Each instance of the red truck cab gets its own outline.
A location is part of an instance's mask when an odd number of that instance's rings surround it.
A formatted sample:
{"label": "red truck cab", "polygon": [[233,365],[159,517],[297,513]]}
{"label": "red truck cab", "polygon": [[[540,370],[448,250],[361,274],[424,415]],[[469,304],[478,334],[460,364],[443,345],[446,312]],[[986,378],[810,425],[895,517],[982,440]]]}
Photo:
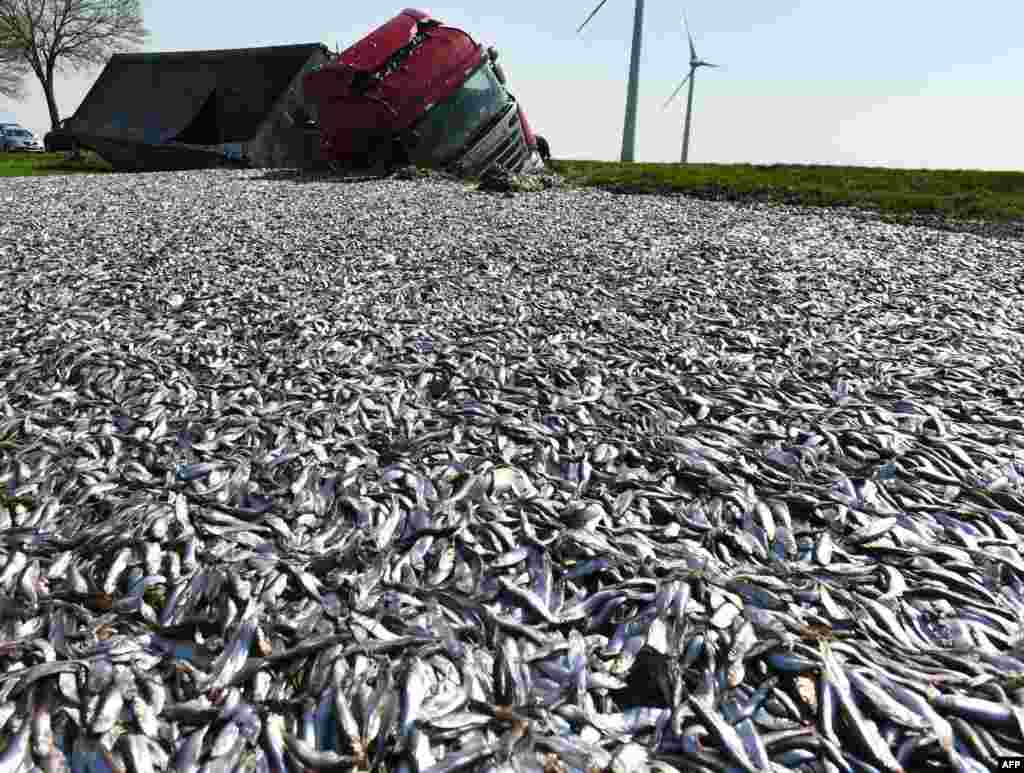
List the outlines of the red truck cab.
{"label": "red truck cab", "polygon": [[322,156],[329,161],[354,167],[406,160],[463,174],[478,175],[495,166],[514,173],[542,168],[535,138],[517,100],[507,91],[494,49],[485,49],[463,31],[443,24],[422,10],[406,9],[337,56],[335,60],[304,76],[305,99],[317,104]]}

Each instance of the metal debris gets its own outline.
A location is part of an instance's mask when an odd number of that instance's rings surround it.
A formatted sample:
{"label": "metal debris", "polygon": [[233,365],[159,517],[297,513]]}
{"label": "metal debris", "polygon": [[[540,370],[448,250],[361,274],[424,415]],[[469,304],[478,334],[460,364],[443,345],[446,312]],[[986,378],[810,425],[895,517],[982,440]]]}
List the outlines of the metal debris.
{"label": "metal debris", "polygon": [[480,191],[503,193],[510,196],[517,192],[535,192],[565,185],[564,178],[557,174],[546,170],[528,173],[514,174],[501,169],[488,169],[479,179],[477,187]]}

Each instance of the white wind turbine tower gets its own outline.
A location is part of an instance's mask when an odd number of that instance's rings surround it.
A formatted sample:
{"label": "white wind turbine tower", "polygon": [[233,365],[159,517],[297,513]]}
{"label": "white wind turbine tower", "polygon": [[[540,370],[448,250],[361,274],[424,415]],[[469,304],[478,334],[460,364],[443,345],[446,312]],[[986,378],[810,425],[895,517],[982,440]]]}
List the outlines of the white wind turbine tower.
{"label": "white wind turbine tower", "polygon": [[[634,162],[637,103],[638,95],[638,76],[642,37],[643,16],[644,0],[635,0],[635,7],[632,46],[631,45],[630,65],[621,154],[620,161],[625,162]],[[578,34],[608,0],[602,0],[577,30]]]}
{"label": "white wind turbine tower", "polygon": [[688,96],[684,126],[683,140],[681,156],[681,163],[685,165],[688,161],[688,153],[691,125],[691,117],[693,100],[695,73],[699,67],[717,67],[721,66],[701,59],[697,56],[686,18],[685,13],[683,20],[689,44],[690,58],[688,75],[683,80],[664,104],[662,109],[666,108],[677,95],[685,84],[689,82]]}

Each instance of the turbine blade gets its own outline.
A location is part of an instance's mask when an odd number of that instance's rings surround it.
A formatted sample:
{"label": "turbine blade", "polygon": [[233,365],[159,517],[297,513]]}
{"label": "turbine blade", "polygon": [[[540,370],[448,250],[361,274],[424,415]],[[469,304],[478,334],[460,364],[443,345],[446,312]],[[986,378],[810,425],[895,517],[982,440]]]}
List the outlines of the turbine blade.
{"label": "turbine blade", "polygon": [[721,68],[721,65],[708,62],[702,60],[698,62],[698,66],[704,66],[708,67]]}
{"label": "turbine blade", "polygon": [[686,15],[684,10],[683,17],[684,27],[688,38],[691,60],[692,62],[698,58],[695,49],[692,36],[690,32]]}
{"label": "turbine blade", "polygon": [[688,81],[693,74],[692,72],[687,75],[670,96],[663,105],[662,109],[664,110],[674,99],[679,93],[683,87]]}
{"label": "turbine blade", "polygon": [[579,34],[586,25],[599,11],[608,0],[601,0],[597,6],[577,29],[576,33]]}

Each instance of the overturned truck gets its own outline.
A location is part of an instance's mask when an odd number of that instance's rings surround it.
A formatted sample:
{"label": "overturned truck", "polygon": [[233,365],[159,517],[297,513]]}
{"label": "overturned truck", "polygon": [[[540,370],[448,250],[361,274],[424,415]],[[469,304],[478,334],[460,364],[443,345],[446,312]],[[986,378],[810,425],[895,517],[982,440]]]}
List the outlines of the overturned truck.
{"label": "overturned truck", "polygon": [[334,166],[348,169],[377,168],[412,163],[465,175],[479,175],[497,168],[514,174],[542,170],[544,165],[539,150],[546,152],[547,143],[534,135],[519,103],[507,88],[496,49],[483,47],[464,31],[447,26],[420,10],[406,9],[328,62],[303,76],[303,90],[306,100],[315,103],[320,129],[320,156]]}

